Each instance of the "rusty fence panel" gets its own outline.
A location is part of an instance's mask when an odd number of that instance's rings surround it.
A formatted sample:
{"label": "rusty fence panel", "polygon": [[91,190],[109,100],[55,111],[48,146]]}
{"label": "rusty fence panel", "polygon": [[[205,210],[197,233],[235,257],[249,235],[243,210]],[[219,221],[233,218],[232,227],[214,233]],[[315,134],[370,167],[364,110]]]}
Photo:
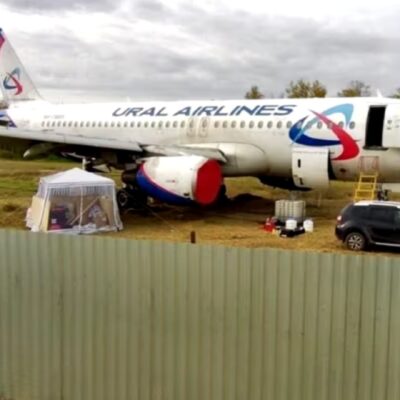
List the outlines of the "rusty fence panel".
{"label": "rusty fence panel", "polygon": [[0,230],[0,399],[27,400],[140,400],[155,399],[188,400],[221,399],[388,400],[400,399],[400,258],[368,255],[348,255],[284,251],[271,249],[244,249],[91,237],[37,234],[20,231]]}

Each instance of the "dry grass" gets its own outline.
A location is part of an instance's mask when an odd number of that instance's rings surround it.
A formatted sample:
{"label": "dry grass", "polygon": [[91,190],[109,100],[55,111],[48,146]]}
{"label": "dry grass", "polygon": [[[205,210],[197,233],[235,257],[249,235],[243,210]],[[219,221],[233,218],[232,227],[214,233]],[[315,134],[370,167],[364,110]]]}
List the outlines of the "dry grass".
{"label": "dry grass", "polygon": [[[261,228],[267,216],[273,216],[275,200],[288,198],[288,192],[263,186],[257,179],[249,178],[227,179],[228,195],[232,200],[224,206],[205,208],[196,207],[182,208],[161,205],[152,208],[146,215],[132,213],[122,215],[124,231],[110,234],[114,237],[176,241],[189,241],[191,231],[195,231],[198,243],[246,247],[270,247],[303,250],[346,252],[341,243],[337,241],[334,235],[334,228],[336,216],[346,203],[351,202],[354,184],[335,182],[323,193],[312,192],[300,193],[299,197],[307,201],[307,216],[314,220],[314,232],[291,238],[283,238],[266,232]],[[71,168],[74,164],[55,162],[31,162],[0,160],[0,227],[10,227],[24,229],[25,212],[37,187],[38,177]],[[118,172],[110,175],[118,181]]]}

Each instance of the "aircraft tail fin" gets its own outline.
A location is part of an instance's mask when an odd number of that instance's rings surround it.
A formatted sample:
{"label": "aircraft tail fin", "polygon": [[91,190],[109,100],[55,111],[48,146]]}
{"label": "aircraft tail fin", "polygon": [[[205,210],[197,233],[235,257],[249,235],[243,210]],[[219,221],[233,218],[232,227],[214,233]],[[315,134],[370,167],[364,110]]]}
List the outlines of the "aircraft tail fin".
{"label": "aircraft tail fin", "polygon": [[41,99],[40,95],[36,89],[32,81],[3,31],[0,27],[0,86],[5,101],[12,102],[23,100],[32,100]]}

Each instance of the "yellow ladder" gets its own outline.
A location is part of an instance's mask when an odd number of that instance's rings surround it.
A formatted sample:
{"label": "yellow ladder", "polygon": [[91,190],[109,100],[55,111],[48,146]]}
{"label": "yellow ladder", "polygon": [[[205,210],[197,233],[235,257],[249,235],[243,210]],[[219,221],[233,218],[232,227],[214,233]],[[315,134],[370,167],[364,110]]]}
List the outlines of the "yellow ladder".
{"label": "yellow ladder", "polygon": [[378,173],[366,173],[360,172],[359,179],[355,190],[354,197],[354,202],[361,200],[371,200],[375,199],[377,190],[377,185]]}

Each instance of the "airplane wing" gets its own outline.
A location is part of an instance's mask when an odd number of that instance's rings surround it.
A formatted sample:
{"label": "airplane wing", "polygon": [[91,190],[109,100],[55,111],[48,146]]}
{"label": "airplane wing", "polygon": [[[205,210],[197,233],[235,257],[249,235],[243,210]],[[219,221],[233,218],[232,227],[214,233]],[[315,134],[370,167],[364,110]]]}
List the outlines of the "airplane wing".
{"label": "airplane wing", "polygon": [[92,136],[75,135],[62,133],[53,131],[38,131],[15,128],[0,128],[0,137],[19,139],[30,141],[56,143],[66,145],[91,146],[101,148],[120,150],[125,150],[139,152],[143,151],[137,142],[123,140],[119,140],[115,137],[105,138],[100,138]]}
{"label": "airplane wing", "polygon": [[190,145],[178,145],[174,146],[156,145],[146,145],[142,147],[146,152],[152,155],[173,156],[193,155],[197,155],[225,163],[227,162],[227,158],[222,151],[216,148],[206,147],[199,145],[194,146]]}
{"label": "airplane wing", "polygon": [[199,155],[225,163],[227,162],[227,158],[221,150],[214,147],[207,147],[207,145],[157,145],[141,144],[135,141],[127,140],[122,140],[115,136],[108,138],[85,135],[76,135],[69,133],[68,134],[51,130],[46,130],[38,131],[27,129],[0,127],[0,138],[3,141],[7,139],[26,142],[27,150],[34,143],[38,149],[37,144],[49,144],[50,146],[44,146],[43,149],[47,153],[51,151],[53,143],[55,152],[63,146],[78,146],[82,147],[112,150],[129,151],[136,153],[141,157],[158,156]]}

